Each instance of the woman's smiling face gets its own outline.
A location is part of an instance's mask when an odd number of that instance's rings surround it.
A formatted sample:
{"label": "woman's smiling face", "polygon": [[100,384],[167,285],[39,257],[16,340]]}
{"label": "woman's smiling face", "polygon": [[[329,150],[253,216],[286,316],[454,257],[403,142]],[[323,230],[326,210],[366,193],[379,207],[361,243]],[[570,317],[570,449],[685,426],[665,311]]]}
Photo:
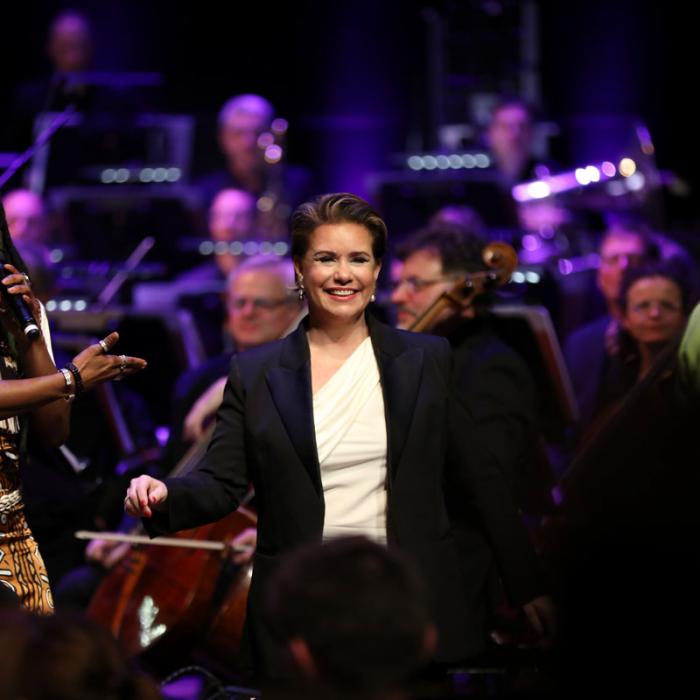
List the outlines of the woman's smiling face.
{"label": "woman's smiling face", "polygon": [[330,321],[344,319],[352,320],[364,312],[375,289],[381,265],[375,258],[372,249],[372,238],[368,229],[361,225],[349,222],[319,225],[309,237],[309,246],[303,258],[296,263],[297,270],[303,277],[303,284],[308,302],[310,314],[320,319],[325,318]]}

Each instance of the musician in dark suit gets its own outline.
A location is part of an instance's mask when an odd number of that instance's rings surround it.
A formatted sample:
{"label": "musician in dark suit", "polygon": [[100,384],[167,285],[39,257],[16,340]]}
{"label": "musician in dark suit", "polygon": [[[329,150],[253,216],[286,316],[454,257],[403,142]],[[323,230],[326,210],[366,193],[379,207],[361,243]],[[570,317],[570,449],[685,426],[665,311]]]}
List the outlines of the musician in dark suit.
{"label": "musician in dark suit", "polygon": [[452,662],[471,654],[478,645],[464,593],[463,576],[445,503],[445,489],[460,489],[479,517],[473,526],[492,546],[512,602],[524,606],[533,626],[542,633],[551,625],[548,603],[540,594],[536,562],[499,469],[471,438],[474,421],[451,396],[449,378],[451,357],[448,342],[434,337],[397,331],[374,320],[368,312],[386,245],[386,225],[367,203],[351,194],[332,194],[299,206],[293,217],[292,249],[299,290],[308,300],[309,314],[298,330],[281,340],[234,357],[212,441],[204,459],[190,476],[163,482],[144,476],[132,481],[124,502],[128,513],[144,516],[151,535],[181,529],[220,518],[238,506],[252,480],[258,504],[258,541],[248,605],[248,626],[259,672],[273,672],[275,648],[259,612],[266,583],[285,553],[302,543],[359,533],[392,547],[399,547],[414,559],[426,581],[438,633],[437,661]]}
{"label": "musician in dark suit", "polygon": [[[474,420],[476,437],[516,495],[524,484],[533,480],[530,469],[538,436],[538,397],[532,374],[521,356],[500,338],[494,317],[489,311],[494,295],[484,292],[462,309],[447,308],[427,331],[447,338],[453,350],[452,384],[458,400],[462,402]],[[466,275],[488,269],[483,260],[484,241],[463,227],[438,221],[406,238],[398,248],[397,255],[400,262],[391,297],[399,328],[411,328],[419,317]],[[466,594],[472,608],[474,629],[480,630],[483,646],[487,648],[488,633],[494,626],[493,612],[501,602],[494,567],[493,554],[470,525],[474,514],[459,492],[448,493],[447,502],[463,564],[471,574],[466,580]],[[528,490],[545,489],[544,485],[527,483]]]}

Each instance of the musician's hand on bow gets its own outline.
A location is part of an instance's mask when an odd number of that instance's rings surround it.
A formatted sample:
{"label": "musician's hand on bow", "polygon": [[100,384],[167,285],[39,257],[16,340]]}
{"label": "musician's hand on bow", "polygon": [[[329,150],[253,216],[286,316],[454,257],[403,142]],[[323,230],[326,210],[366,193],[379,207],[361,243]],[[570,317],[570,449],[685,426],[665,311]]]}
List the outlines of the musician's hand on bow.
{"label": "musician's hand on bow", "polygon": [[168,491],[165,483],[147,475],[143,475],[131,480],[124,502],[124,509],[127,514],[138,517],[151,517],[154,511],[161,511],[165,508],[164,504],[168,496]]}
{"label": "musician's hand on bow", "polygon": [[530,601],[523,606],[523,610],[526,616],[531,628],[537,638],[536,646],[547,649],[552,647],[556,637],[557,631],[557,620],[556,609],[553,601],[550,596],[542,595]]}
{"label": "musician's hand on bow", "polygon": [[232,558],[234,563],[238,565],[244,565],[251,561],[254,554],[257,543],[257,528],[246,528],[233,539],[230,544],[233,551]]}
{"label": "musician's hand on bow", "polygon": [[105,569],[109,570],[122,559],[131,549],[131,544],[126,542],[119,542],[110,540],[94,539],[88,543],[85,553],[85,557],[87,561],[94,562],[101,564]]}

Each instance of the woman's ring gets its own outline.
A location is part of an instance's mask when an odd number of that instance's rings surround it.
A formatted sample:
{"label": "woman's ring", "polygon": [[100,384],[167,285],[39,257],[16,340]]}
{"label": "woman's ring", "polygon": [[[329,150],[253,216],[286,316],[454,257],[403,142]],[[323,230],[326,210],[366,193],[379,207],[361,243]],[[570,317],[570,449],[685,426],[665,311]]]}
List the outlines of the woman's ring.
{"label": "woman's ring", "polygon": [[109,350],[109,347],[105,341],[101,339],[101,340],[98,341],[104,353],[104,354],[108,354]]}
{"label": "woman's ring", "polygon": [[122,355],[119,356],[120,364],[119,368],[120,372],[124,372],[127,367],[127,360],[126,356],[122,354]]}

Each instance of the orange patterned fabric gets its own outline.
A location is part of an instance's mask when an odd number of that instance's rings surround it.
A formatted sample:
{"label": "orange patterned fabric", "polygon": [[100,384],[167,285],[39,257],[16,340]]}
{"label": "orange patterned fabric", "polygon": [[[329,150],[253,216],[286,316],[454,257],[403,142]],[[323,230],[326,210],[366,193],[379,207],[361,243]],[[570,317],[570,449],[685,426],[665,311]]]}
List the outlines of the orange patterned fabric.
{"label": "orange patterned fabric", "polygon": [[[18,597],[24,607],[34,612],[45,614],[53,613],[53,603],[47,573],[36,543],[25,519],[23,503],[19,497],[20,483],[20,429],[18,417],[0,418],[0,584],[9,587]],[[0,380],[19,378],[17,367],[5,342],[0,339]]]}

